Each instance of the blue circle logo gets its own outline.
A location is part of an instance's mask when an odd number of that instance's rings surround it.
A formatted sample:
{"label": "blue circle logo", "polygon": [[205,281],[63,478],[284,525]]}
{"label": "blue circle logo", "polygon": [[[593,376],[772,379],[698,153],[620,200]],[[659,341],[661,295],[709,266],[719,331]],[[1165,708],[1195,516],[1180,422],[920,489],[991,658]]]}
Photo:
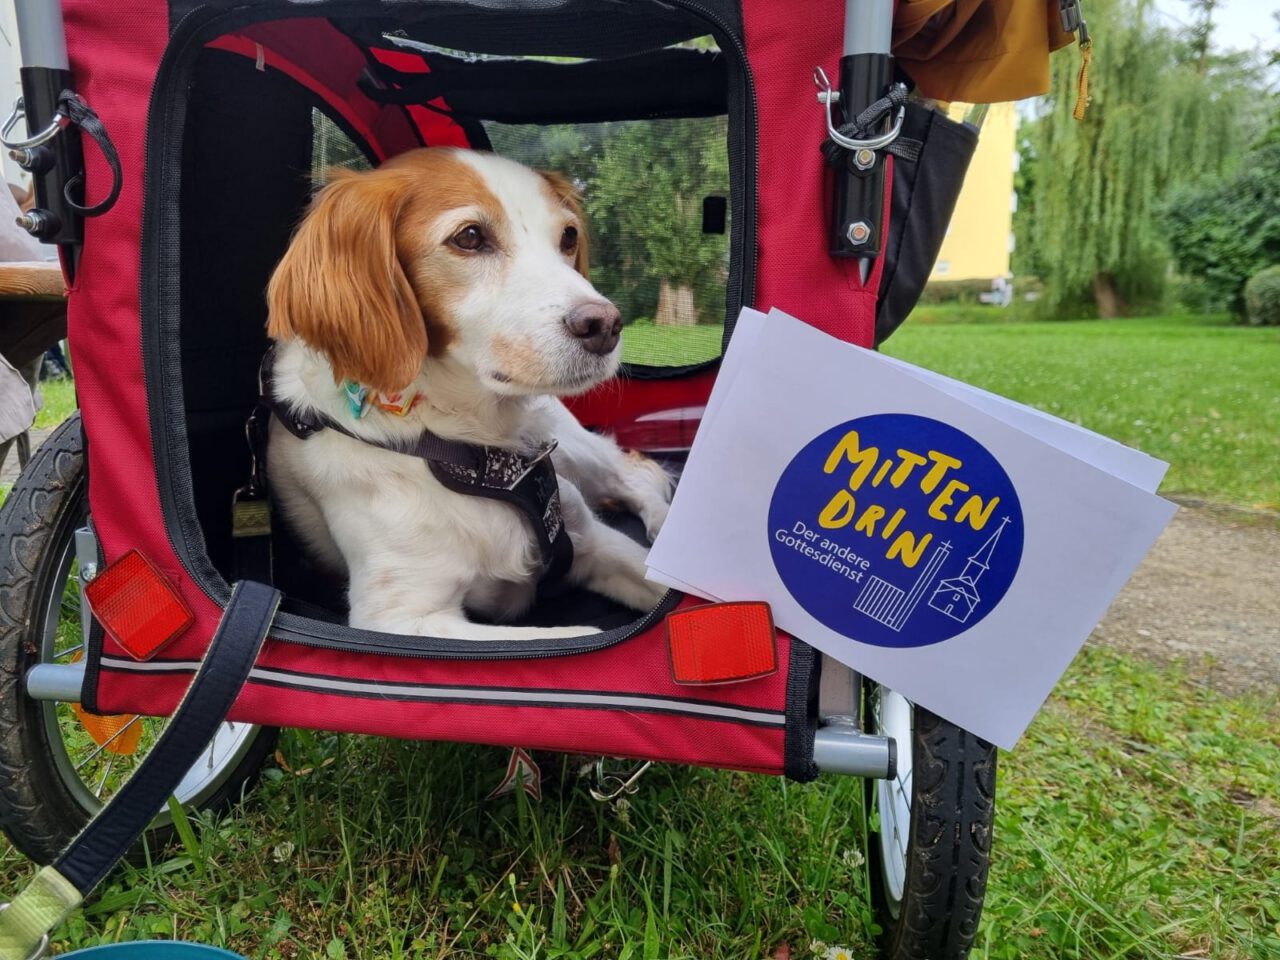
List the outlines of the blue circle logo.
{"label": "blue circle logo", "polygon": [[1024,537],[1022,512],[1014,486],[999,462],[976,440],[944,422],[909,414],[881,414],[850,420],[818,436],[793,458],[776,485],[769,510],[769,539],[773,563],[787,590],[808,613],[833,631],[862,643],[899,648],[926,646],[946,640],[978,624],[1003,598],[1019,569]]}

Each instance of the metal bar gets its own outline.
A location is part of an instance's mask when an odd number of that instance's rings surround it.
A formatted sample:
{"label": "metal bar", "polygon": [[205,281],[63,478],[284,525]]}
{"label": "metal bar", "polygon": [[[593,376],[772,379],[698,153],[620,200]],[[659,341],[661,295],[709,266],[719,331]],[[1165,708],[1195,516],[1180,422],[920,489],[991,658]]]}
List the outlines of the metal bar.
{"label": "metal bar", "polygon": [[93,616],[84,592],[85,585],[96,577],[98,571],[99,551],[96,536],[92,528],[86,525],[75,530],[75,548],[78,565],[78,589],[82,638],[86,651],[89,645]]}
{"label": "metal bar", "polygon": [[23,63],[20,72],[23,105],[29,136],[59,127],[61,131],[40,146],[12,151],[13,160],[33,175],[37,205],[23,216],[18,222],[41,242],[59,245],[69,283],[73,283],[83,232],[83,219],[70,202],[84,204],[84,159],[78,130],[69,128],[60,104],[61,92],[72,87],[60,0],[16,0],[15,8],[19,46]]}
{"label": "metal bar", "polygon": [[[889,738],[861,733],[852,723],[838,722],[834,714],[830,725],[818,729],[815,736],[814,759],[821,772],[884,779],[894,776],[896,764],[896,744]],[[85,674],[85,663],[70,664],[38,664],[26,674],[26,695],[36,700],[79,702]],[[857,677],[854,673],[846,669],[846,677]]]}
{"label": "metal bar", "polygon": [[26,696],[36,700],[79,703],[85,676],[85,662],[65,664],[41,663],[31,668],[26,675]]}
{"label": "metal bar", "polygon": [[817,729],[815,736],[814,760],[821,772],[865,777],[877,779],[890,779],[896,774],[896,742],[888,737],[865,734],[844,725],[838,724]]}
{"label": "metal bar", "polygon": [[819,723],[824,726],[838,724],[856,731],[861,731],[861,677],[848,666],[824,654],[822,658],[818,702]]}
{"label": "metal bar", "polygon": [[24,67],[41,67],[65,71],[70,69],[66,44],[60,0],[15,0],[15,10],[19,45]]}
{"label": "metal bar", "polygon": [[843,55],[847,56],[871,53],[888,54],[891,47],[894,0],[846,0],[843,48]]}
{"label": "metal bar", "polygon": [[[857,258],[862,279],[866,283],[873,264],[882,251],[884,222],[885,160],[879,149],[846,150],[835,172],[828,249],[832,257]],[[841,121],[837,126],[852,122],[863,110],[887,93],[892,77],[892,58],[890,54],[894,0],[845,0],[844,45],[838,81]]]}

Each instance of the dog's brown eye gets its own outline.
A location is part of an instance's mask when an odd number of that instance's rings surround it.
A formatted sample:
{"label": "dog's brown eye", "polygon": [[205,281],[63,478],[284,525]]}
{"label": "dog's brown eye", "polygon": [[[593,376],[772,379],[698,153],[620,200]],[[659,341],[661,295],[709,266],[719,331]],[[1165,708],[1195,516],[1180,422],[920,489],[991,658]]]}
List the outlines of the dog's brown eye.
{"label": "dog's brown eye", "polygon": [[460,249],[468,251],[479,251],[487,245],[487,238],[483,229],[475,225],[471,225],[464,228],[450,238],[450,242]]}
{"label": "dog's brown eye", "polygon": [[566,254],[573,253],[576,249],[578,245],[578,231],[576,227],[572,226],[566,226],[562,234],[560,242],[560,248],[561,252]]}

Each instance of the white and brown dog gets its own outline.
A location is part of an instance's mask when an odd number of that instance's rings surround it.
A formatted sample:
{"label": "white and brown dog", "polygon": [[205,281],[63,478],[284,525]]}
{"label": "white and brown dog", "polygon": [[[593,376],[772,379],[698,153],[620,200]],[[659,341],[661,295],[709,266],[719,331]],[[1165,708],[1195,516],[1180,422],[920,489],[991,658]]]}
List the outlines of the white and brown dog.
{"label": "white and brown dog", "polygon": [[[646,548],[601,522],[592,509],[616,500],[641,517],[651,538],[666,517],[672,482],[656,463],[621,451],[610,439],[585,430],[556,397],[580,393],[612,377],[619,367],[621,315],[587,280],[587,235],[581,205],[571,182],[486,153],[435,147],[406,153],[367,173],[338,172],[316,197],[269,284],[269,334],[276,342],[272,387],[278,406],[342,425],[302,439],[272,422],[268,461],[274,496],[305,543],[325,566],[348,575],[351,626],[399,633],[482,640],[577,636],[592,628],[505,626],[533,605],[541,557],[528,523],[513,507],[446,489],[422,459],[375,445],[410,442],[427,431],[451,440],[530,453],[553,441],[563,521],[575,551],[567,579],[640,611],[653,607],[665,591],[644,579]],[[501,624],[470,622],[466,609]]]}

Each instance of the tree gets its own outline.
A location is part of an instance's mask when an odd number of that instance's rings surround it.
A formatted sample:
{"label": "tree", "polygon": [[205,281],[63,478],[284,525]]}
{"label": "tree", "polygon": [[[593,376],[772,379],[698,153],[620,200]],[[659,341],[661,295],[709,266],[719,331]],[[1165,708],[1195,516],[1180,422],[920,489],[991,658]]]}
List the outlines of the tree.
{"label": "tree", "polygon": [[1202,76],[1207,72],[1209,62],[1213,29],[1213,17],[1217,8],[1221,6],[1222,0],[1187,0],[1197,19],[1186,31],[1186,40],[1190,48],[1196,64],[1198,74]]}
{"label": "tree", "polygon": [[700,321],[705,304],[699,302],[699,291],[721,288],[727,268],[727,241],[723,234],[705,234],[702,230],[702,203],[708,195],[724,195],[728,182],[728,161],[725,145],[725,122],[721,119],[684,119],[630,125],[604,143],[587,196],[588,211],[594,229],[624,267],[659,284],[654,319],[658,324],[694,324]]}
{"label": "tree", "polygon": [[1227,307],[1239,320],[1245,317],[1245,285],[1253,275],[1280,261],[1280,120],[1250,151],[1234,173],[1173,192],[1166,203],[1164,219],[1172,251],[1180,272],[1196,279],[1214,308]]}
{"label": "tree", "polygon": [[704,197],[728,193],[727,121],[722,117],[538,127],[493,125],[487,128],[497,153],[569,175],[583,192],[590,226],[590,256],[593,282],[617,304],[628,321],[647,317],[665,325],[722,321],[723,290],[728,268],[728,235],[702,232],[702,206]]}
{"label": "tree", "polygon": [[[1257,121],[1256,92],[1261,83],[1256,66],[1237,57],[1206,56],[1204,73],[1200,71],[1199,52],[1153,22],[1148,0],[1091,0],[1088,19],[1095,39],[1091,69],[1092,103],[1083,122],[1071,118],[1077,94],[1078,55],[1061,54],[1054,58],[1052,91],[1027,133],[1038,165],[1030,199],[1035,221],[1020,219],[1025,228],[1017,243],[1031,247],[1025,254],[1039,265],[1045,285],[1043,305],[1056,314],[1093,301],[1101,317],[1121,315],[1133,301],[1158,299],[1163,290],[1170,254],[1160,215],[1162,198],[1179,185],[1222,173],[1237,160]],[[1211,4],[1202,22],[1211,30]]]}

